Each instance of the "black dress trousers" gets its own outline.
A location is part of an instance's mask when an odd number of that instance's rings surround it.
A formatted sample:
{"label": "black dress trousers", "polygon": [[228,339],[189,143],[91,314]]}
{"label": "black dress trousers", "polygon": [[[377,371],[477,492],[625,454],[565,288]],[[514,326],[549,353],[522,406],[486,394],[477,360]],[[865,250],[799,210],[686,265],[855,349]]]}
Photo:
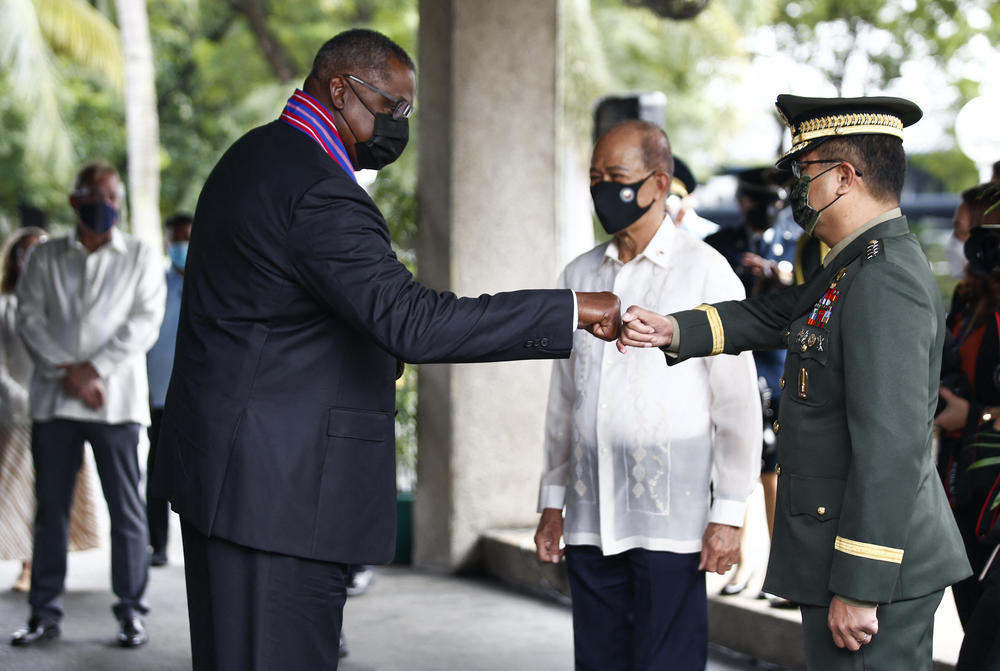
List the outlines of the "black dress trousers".
{"label": "black dress trousers", "polygon": [[346,596],[346,565],[300,558],[248,548],[217,537],[207,537],[181,518],[192,651],[193,671],[284,671],[288,669],[308,669],[312,671],[335,671],[338,665],[339,639]]}
{"label": "black dress trousers", "polygon": [[[150,545],[154,552],[165,551],[168,541],[169,519],[169,503],[166,498],[156,496],[155,492],[151,491],[149,480],[147,480],[146,503]],[[163,412],[163,408],[151,408],[151,424],[148,431],[149,449],[147,460],[147,473],[153,473],[159,440],[159,434]]]}

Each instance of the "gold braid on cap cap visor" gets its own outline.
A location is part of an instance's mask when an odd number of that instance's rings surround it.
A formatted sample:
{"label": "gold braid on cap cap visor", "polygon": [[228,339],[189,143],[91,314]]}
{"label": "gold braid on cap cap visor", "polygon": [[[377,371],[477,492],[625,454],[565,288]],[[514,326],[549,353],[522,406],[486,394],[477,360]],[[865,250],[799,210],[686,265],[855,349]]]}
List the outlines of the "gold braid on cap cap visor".
{"label": "gold braid on cap cap visor", "polygon": [[792,147],[783,153],[779,160],[803,150],[815,139],[855,134],[887,134],[903,139],[903,124],[900,118],[893,115],[881,113],[857,113],[820,117],[804,121],[796,127],[790,123],[786,123],[792,131]]}
{"label": "gold braid on cap cap visor", "polygon": [[792,136],[792,144],[797,145],[817,138],[853,134],[885,134],[903,138],[903,124],[900,118],[893,115],[881,113],[856,113],[815,118],[801,122]]}

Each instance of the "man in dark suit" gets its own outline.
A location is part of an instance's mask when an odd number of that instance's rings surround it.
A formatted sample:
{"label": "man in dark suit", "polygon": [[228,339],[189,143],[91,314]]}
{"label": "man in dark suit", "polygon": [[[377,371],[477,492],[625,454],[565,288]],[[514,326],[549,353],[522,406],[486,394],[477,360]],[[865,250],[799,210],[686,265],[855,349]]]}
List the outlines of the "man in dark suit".
{"label": "man in dark suit", "polygon": [[153,477],[182,519],[194,669],[336,669],[347,564],[389,562],[394,551],[394,382],[399,362],[464,362],[567,357],[578,325],[608,339],[617,337],[620,305],[614,294],[561,291],[521,291],[471,299],[433,292],[417,283],[392,252],[388,228],[377,207],[354,179],[354,169],[383,167],[399,156],[406,144],[414,87],[414,64],[399,46],[378,33],[356,29],[336,36],[321,48],[303,88],[291,97],[280,119],[249,132],[227,151],[208,178],[198,203],[188,257],[176,352]]}

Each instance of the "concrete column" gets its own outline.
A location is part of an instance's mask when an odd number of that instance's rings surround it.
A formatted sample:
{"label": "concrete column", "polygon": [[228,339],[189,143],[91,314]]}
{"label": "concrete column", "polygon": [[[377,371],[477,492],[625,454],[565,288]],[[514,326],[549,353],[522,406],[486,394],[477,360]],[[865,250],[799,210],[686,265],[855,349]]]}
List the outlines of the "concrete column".
{"label": "concrete column", "polygon": [[[419,219],[418,266],[421,281],[433,288],[469,296],[523,288],[552,287],[558,275],[557,246],[559,187],[557,173],[559,0],[420,0],[417,107],[419,111]],[[414,559],[416,564],[441,570],[455,570],[475,559],[474,550],[481,531],[494,526],[533,525],[542,453],[544,415],[550,366],[549,362],[514,362],[499,364],[420,366],[418,429],[419,452],[415,515]]]}

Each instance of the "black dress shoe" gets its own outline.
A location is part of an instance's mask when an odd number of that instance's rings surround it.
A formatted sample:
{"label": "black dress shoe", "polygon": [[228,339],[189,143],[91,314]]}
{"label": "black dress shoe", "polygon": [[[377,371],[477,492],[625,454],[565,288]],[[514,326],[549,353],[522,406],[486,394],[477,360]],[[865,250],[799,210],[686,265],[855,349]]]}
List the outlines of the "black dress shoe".
{"label": "black dress shoe", "polygon": [[777,596],[772,596],[769,600],[769,607],[781,609],[794,609],[799,607],[798,603],[783,597]]}
{"label": "black dress shoe", "polygon": [[137,616],[132,616],[121,619],[121,628],[118,637],[118,642],[121,647],[131,648],[143,645],[148,642],[148,635],[144,627],[141,619]]}
{"label": "black dress shoe", "polygon": [[159,550],[153,550],[150,559],[150,565],[154,567],[161,567],[166,565],[168,561],[166,549],[161,549]]}
{"label": "black dress shoe", "polygon": [[58,624],[49,623],[29,622],[27,626],[14,632],[10,641],[11,645],[16,646],[28,646],[54,639],[60,636],[60,628]]}

